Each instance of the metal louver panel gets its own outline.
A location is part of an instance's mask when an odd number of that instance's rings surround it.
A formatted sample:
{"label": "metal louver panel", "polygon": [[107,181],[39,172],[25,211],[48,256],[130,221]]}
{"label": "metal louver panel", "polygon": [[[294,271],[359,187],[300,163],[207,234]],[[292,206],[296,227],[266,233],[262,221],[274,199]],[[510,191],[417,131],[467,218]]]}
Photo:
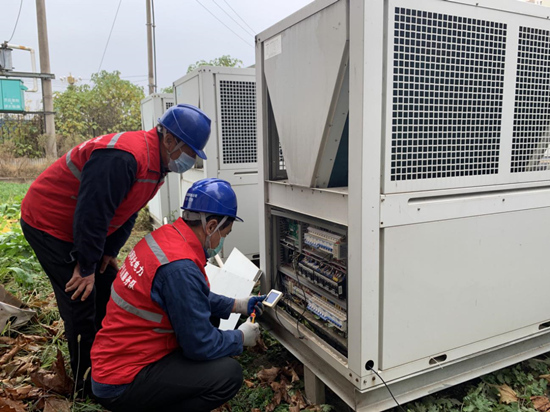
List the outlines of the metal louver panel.
{"label": "metal louver panel", "polygon": [[257,162],[256,121],[256,86],[254,81],[248,81],[220,80],[220,98],[222,153],[222,160],[223,164],[248,164]]}
{"label": "metal louver panel", "polygon": [[548,170],[550,139],[550,32],[546,30],[524,27],[520,27],[518,47],[518,54],[515,102],[511,165],[511,173]]}
{"label": "metal louver panel", "polygon": [[393,55],[392,131],[391,136],[391,180],[396,181],[494,174],[498,173],[502,112],[506,39],[507,25],[503,23],[453,15],[396,7],[395,11]]}

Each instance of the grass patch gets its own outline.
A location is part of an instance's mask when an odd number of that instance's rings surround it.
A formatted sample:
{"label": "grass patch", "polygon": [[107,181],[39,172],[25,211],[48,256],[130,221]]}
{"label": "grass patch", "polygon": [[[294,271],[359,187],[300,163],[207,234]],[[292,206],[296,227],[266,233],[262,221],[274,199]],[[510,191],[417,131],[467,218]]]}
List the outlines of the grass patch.
{"label": "grass patch", "polygon": [[21,200],[26,193],[31,183],[22,183],[4,182],[0,182],[0,204],[11,203],[16,200]]}

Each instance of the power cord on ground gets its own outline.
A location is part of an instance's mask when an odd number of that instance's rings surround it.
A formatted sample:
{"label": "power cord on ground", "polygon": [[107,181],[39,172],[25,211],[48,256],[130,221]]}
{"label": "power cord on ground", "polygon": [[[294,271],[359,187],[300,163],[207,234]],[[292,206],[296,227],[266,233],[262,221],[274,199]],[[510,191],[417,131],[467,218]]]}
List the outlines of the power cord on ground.
{"label": "power cord on ground", "polygon": [[389,387],[384,380],[376,371],[372,366],[368,365],[366,365],[366,369],[372,371],[382,382],[385,386],[391,396],[397,405],[399,409],[403,412],[406,412],[404,408],[400,405],[391,391]]}

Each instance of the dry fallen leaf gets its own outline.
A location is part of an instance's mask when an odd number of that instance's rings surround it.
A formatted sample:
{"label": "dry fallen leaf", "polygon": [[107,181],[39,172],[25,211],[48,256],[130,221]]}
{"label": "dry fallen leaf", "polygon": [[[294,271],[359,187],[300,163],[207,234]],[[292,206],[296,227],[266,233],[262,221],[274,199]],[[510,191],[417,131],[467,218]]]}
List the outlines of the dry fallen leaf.
{"label": "dry fallen leaf", "polygon": [[71,406],[70,402],[66,399],[55,398],[53,397],[49,397],[45,399],[45,404],[43,412],[71,412]]}
{"label": "dry fallen leaf", "polygon": [[5,386],[4,390],[12,400],[19,400],[26,399],[28,395],[34,388],[33,386],[29,385],[22,385],[24,386],[16,387],[11,387]]}
{"label": "dry fallen leaf", "polygon": [[25,341],[28,343],[43,342],[47,342],[48,340],[47,338],[42,336],[36,335],[28,335],[22,334],[18,337],[20,337]]}
{"label": "dry fallen leaf", "polygon": [[52,367],[52,371],[41,370],[33,372],[30,374],[32,382],[37,386],[43,388],[47,391],[53,391],[62,395],[66,395],[72,393],[73,386],[73,382],[66,372],[62,355],[60,350],[58,348],[57,354],[57,358]]}
{"label": "dry fallen leaf", "polygon": [[291,382],[294,383],[299,381],[300,379],[297,373],[292,366],[291,367],[290,365],[283,368],[283,373],[287,376],[291,378]]}
{"label": "dry fallen leaf", "polygon": [[18,400],[13,400],[4,398],[0,398],[0,412],[24,412],[28,411],[26,405],[22,402]]}
{"label": "dry fallen leaf", "polygon": [[24,345],[22,344],[16,344],[12,349],[3,355],[0,359],[0,365],[5,365],[9,363],[12,359],[21,349]]}
{"label": "dry fallen leaf", "polygon": [[302,394],[298,389],[293,396],[289,399],[291,404],[297,406],[299,411],[300,410],[306,407],[307,405],[306,401],[304,399]]}
{"label": "dry fallen leaf", "polygon": [[9,363],[4,366],[3,368],[6,374],[10,377],[26,374],[30,370],[34,369],[33,361],[36,359],[34,355],[28,355],[22,356],[16,358]]}
{"label": "dry fallen leaf", "polygon": [[533,404],[533,406],[537,411],[541,412],[545,412],[550,411],[550,399],[544,396],[533,396],[530,398]]}
{"label": "dry fallen leaf", "polygon": [[264,354],[267,352],[268,348],[264,341],[262,337],[260,336],[257,341],[255,346],[246,348],[248,351],[260,354]]}
{"label": "dry fallen leaf", "polygon": [[277,377],[278,373],[279,375],[280,368],[276,367],[273,367],[269,369],[264,369],[260,370],[257,374],[257,378],[263,383],[270,383],[274,381]]}
{"label": "dry fallen leaf", "polygon": [[246,380],[245,378],[244,383],[248,388],[253,388],[255,385],[255,383],[249,380]]}
{"label": "dry fallen leaf", "polygon": [[224,412],[228,411],[231,412],[232,410],[232,409],[229,403],[226,403],[221,406],[210,412]]}
{"label": "dry fallen leaf", "polygon": [[546,374],[544,375],[540,375],[539,378],[540,380],[540,378],[545,379],[550,383],[550,374]]}
{"label": "dry fallen leaf", "polygon": [[501,385],[497,385],[496,388],[498,389],[500,398],[500,403],[502,403],[509,404],[514,402],[518,402],[518,398],[516,392],[509,386],[505,384]]}
{"label": "dry fallen leaf", "polygon": [[15,343],[15,339],[10,337],[0,337],[0,344],[13,345]]}
{"label": "dry fallen leaf", "polygon": [[289,408],[289,412],[300,412],[301,410],[302,409],[298,406],[290,406]]}
{"label": "dry fallen leaf", "polygon": [[53,327],[53,325],[51,326],[40,323],[40,326],[44,329],[52,336],[56,336],[59,331],[59,328]]}

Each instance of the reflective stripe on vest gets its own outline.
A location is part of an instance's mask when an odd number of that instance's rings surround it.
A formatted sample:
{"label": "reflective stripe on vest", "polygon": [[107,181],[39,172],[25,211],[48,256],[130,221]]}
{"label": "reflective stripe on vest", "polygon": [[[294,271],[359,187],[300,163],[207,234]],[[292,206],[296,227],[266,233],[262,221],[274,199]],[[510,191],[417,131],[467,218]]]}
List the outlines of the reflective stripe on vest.
{"label": "reflective stripe on vest", "polygon": [[71,157],[71,153],[73,149],[71,149],[66,155],[66,164],[69,169],[72,173],[78,180],[79,182],[81,179],[81,172],[73,162],[72,163]]}
{"label": "reflective stripe on vest", "polygon": [[111,141],[108,143],[106,147],[109,148],[114,148],[114,147],[116,143],[120,137],[124,132],[120,133],[119,133],[112,137]]}
{"label": "reflective stripe on vest", "polygon": [[136,307],[127,302],[115,292],[113,285],[111,288],[111,297],[116,304],[122,309],[139,317],[143,319],[157,323],[161,323],[163,315],[159,314],[136,308]]}
{"label": "reflective stripe on vest", "polygon": [[164,329],[157,328],[153,329],[153,331],[159,333],[163,333],[167,334],[174,333],[174,330],[169,329],[171,330],[165,329]]}
{"label": "reflective stripe on vest", "polygon": [[147,244],[150,248],[153,253],[160,263],[163,265],[170,263],[170,262],[160,247],[151,234],[147,234],[144,238]]}
{"label": "reflective stripe on vest", "polygon": [[135,181],[145,183],[151,183],[156,184],[160,182],[158,180],[150,179],[138,179]]}

